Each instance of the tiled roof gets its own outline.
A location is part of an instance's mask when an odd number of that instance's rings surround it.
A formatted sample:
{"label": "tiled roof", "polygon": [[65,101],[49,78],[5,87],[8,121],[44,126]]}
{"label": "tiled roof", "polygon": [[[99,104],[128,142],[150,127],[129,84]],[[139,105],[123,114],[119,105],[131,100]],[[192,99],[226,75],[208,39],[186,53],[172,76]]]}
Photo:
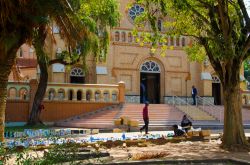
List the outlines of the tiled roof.
{"label": "tiled roof", "polygon": [[17,66],[21,68],[36,68],[37,66],[37,59],[33,59],[23,58],[17,58]]}

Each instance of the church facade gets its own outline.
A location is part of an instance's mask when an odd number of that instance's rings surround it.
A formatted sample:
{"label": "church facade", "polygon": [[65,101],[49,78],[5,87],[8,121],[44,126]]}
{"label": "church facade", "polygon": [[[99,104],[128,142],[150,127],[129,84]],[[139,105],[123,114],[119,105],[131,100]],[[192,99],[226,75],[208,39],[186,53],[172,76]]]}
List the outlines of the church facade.
{"label": "church facade", "polygon": [[[132,34],[134,26],[133,22],[137,14],[138,15],[145,10],[142,6],[135,4],[128,8],[128,3],[132,2],[128,0],[120,0],[120,9],[121,17],[119,26],[112,29],[110,33],[110,45],[106,61],[104,62],[97,62],[90,55],[87,60],[88,70],[84,71],[79,63],[69,68],[61,64],[53,64],[49,69],[49,82],[66,83],[87,83],[110,84],[115,84],[121,81],[125,82],[126,94],[126,102],[142,103],[146,100],[152,103],[171,103],[174,96],[191,98],[191,89],[193,85],[197,88],[199,96],[207,98],[211,103],[218,104],[223,104],[222,87],[219,80],[208,61],[205,61],[201,63],[194,62],[190,62],[186,53],[183,47],[190,45],[191,41],[189,38],[183,36],[177,37],[170,37],[169,35],[167,45],[172,48],[165,51],[165,56],[160,55],[160,50],[156,50],[156,52],[152,53],[149,45],[140,46],[140,44]],[[53,58],[59,53],[68,48],[58,34],[59,30],[56,25],[52,25],[54,35],[55,33],[56,44],[52,43],[48,45],[48,50]],[[164,32],[164,28],[159,19],[158,28]]]}

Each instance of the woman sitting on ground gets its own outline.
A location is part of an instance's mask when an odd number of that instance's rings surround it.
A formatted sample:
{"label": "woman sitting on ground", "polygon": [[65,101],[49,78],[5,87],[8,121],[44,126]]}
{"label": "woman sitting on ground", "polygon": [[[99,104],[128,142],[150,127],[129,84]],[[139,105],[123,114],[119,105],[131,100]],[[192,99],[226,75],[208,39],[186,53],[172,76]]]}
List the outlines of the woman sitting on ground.
{"label": "woman sitting on ground", "polygon": [[186,115],[184,115],[181,122],[181,127],[185,127],[184,128],[187,133],[188,131],[191,127],[192,126],[192,122],[188,119]]}
{"label": "woman sitting on ground", "polygon": [[184,131],[180,129],[179,130],[177,125],[173,125],[172,127],[174,131],[174,137],[186,136],[184,135],[186,135]]}

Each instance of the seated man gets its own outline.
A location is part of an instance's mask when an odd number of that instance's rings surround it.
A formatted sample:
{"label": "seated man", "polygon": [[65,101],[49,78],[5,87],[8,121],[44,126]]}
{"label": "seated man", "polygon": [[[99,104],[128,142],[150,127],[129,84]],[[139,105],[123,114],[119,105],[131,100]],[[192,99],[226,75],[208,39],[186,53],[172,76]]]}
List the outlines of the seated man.
{"label": "seated man", "polygon": [[185,136],[185,132],[180,129],[179,130],[177,125],[173,125],[172,128],[173,126],[174,133],[174,137]]}
{"label": "seated man", "polygon": [[190,129],[192,125],[192,122],[188,119],[186,115],[184,115],[181,122],[181,127],[183,127],[184,128],[187,133],[189,128]]}

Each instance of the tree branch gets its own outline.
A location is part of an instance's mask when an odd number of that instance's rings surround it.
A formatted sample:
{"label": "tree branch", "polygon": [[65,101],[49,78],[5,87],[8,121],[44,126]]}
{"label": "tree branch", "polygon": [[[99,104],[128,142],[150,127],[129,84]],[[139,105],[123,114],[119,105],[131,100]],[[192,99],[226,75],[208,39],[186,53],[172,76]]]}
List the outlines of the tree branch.
{"label": "tree branch", "polygon": [[242,57],[242,60],[246,59],[248,56],[248,52],[250,48],[250,35],[249,35],[242,49],[243,49],[241,59]]}
{"label": "tree branch", "polygon": [[199,41],[201,44],[202,45],[203,45],[209,58],[209,60],[211,64],[215,71],[217,71],[217,73],[218,73],[221,80],[222,82],[223,80],[223,72],[221,64],[219,60],[214,58],[213,54],[210,48],[209,49],[208,39],[203,37],[202,39],[200,36]]}
{"label": "tree branch", "polygon": [[246,23],[246,26],[249,28],[247,28],[250,32],[250,19],[248,14],[247,11],[246,7],[243,0],[238,0],[238,3],[243,14],[244,19]]}
{"label": "tree branch", "polygon": [[80,61],[80,56],[78,56],[78,59],[76,61],[68,63],[68,62],[62,60],[64,59],[56,59],[50,60],[48,65],[53,65],[51,64],[59,63],[65,65],[73,65]]}
{"label": "tree branch", "polygon": [[209,9],[209,13],[208,14],[210,18],[211,24],[211,28],[215,30],[214,31],[217,33],[215,34],[219,34],[221,32],[218,25],[216,21],[215,15],[213,14],[215,14],[215,10],[214,6],[210,8]]}
{"label": "tree branch", "polygon": [[219,23],[220,27],[221,31],[222,29],[224,39],[225,41],[229,41],[230,27],[230,22],[228,14],[228,6],[226,5],[224,0],[218,0],[218,12],[220,24]]}

